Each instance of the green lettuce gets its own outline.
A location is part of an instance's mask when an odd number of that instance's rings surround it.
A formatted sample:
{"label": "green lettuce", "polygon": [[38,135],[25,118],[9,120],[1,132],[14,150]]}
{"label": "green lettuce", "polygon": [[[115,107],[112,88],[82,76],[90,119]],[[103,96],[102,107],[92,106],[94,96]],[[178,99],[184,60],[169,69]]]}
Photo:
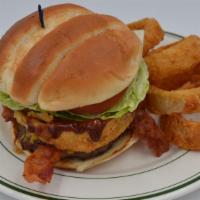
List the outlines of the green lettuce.
{"label": "green lettuce", "polygon": [[[132,112],[136,109],[138,105],[145,97],[149,87],[148,76],[148,72],[146,64],[142,62],[139,69],[138,73],[136,77],[131,83],[125,94],[122,98],[122,99],[118,104],[106,111],[100,114],[96,115],[81,115],[66,111],[50,112],[49,113],[57,117],[66,119],[70,119],[79,121],[89,119],[101,118],[103,120],[111,118],[119,118],[121,117],[128,112]],[[0,102],[4,105],[8,107],[13,110],[19,110],[28,109],[33,110],[37,112],[49,112],[44,110],[43,110],[38,106],[40,105],[36,104],[29,106],[24,106],[11,99],[9,95],[2,92],[0,92]]]}
{"label": "green lettuce", "polygon": [[24,108],[25,107],[20,104],[11,99],[10,96],[5,93],[1,92],[0,93],[0,101],[3,105],[8,107],[13,110],[23,110]]}
{"label": "green lettuce", "polygon": [[5,106],[13,110],[23,110],[27,108],[28,109],[36,111],[42,111],[39,107],[39,105],[37,104],[32,105],[28,106],[24,106],[21,104],[13,100],[12,99],[9,95],[5,93],[0,91],[0,103]]}

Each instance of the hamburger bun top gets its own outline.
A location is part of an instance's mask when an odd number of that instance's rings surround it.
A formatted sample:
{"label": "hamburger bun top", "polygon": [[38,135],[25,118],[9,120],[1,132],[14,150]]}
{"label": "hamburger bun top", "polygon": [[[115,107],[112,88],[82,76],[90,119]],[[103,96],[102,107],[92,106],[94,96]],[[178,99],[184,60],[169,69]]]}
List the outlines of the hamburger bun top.
{"label": "hamburger bun top", "polygon": [[34,13],[16,24],[4,35],[0,44],[0,70],[1,74],[0,81],[0,89],[8,94],[16,101],[24,105],[39,104],[41,108],[50,111],[68,110],[102,102],[116,95],[127,88],[137,73],[142,54],[142,44],[138,37],[132,32],[119,20],[111,16],[96,14],[84,8],[70,4],[64,4],[57,6],[53,6],[44,10],[45,29],[41,28],[38,18],[38,13]]}
{"label": "hamburger bun top", "polygon": [[45,27],[47,28],[41,28],[40,21],[39,22],[38,12],[35,12],[22,19],[14,24],[5,34],[1,39],[0,44],[0,88],[1,90],[10,94],[13,83],[14,76],[17,69],[20,65],[23,60],[31,49],[39,41],[58,26],[68,20],[74,17],[79,15],[83,15],[91,13],[91,11],[79,6],[71,4],[62,4],[54,6],[44,9]]}

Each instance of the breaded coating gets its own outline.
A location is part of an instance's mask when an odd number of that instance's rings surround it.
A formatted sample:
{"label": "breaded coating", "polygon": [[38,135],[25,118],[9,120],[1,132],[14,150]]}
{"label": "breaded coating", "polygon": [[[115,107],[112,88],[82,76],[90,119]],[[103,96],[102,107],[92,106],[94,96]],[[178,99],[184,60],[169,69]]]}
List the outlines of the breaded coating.
{"label": "breaded coating", "polygon": [[162,116],[160,120],[161,128],[165,131],[169,141],[170,142],[181,148],[189,150],[200,150],[200,136],[199,132],[200,128],[200,122],[189,120],[185,119],[181,114],[174,114],[170,115],[166,115]]}
{"label": "breaded coating", "polygon": [[[108,121],[102,131],[101,138],[96,142],[93,141],[87,132],[80,133],[76,133],[72,131],[64,131],[58,136],[60,137],[55,138],[48,133],[46,132],[42,133],[39,135],[35,134],[39,139],[45,143],[53,145],[58,149],[62,150],[66,150],[70,152],[82,152],[89,153],[95,150],[108,144],[112,141],[118,138],[129,126],[133,120],[134,118],[134,114],[132,113],[128,113],[123,116],[123,117],[115,119],[112,119]],[[18,123],[26,127],[28,122],[28,117],[20,111],[16,111],[18,112],[15,112],[14,116]],[[45,122],[41,122],[40,120],[34,119],[34,126],[38,126],[36,127],[39,128],[43,126]]]}
{"label": "breaded coating", "polygon": [[143,29],[145,33],[144,38],[144,45],[143,54],[144,56],[148,54],[149,50],[156,46],[158,44],[164,39],[164,32],[161,27],[157,20],[153,18],[145,18],[138,21],[128,24],[128,27],[132,30],[134,30]]}
{"label": "breaded coating", "polygon": [[182,85],[195,73],[196,73],[196,69],[200,63],[200,37],[193,35],[185,38],[180,41],[165,47],[161,47],[160,49],[154,50],[147,56],[145,57],[145,61],[148,67],[150,74],[150,84],[154,85],[163,89],[169,90],[176,89]]}
{"label": "breaded coating", "polygon": [[190,87],[194,85],[193,84],[188,82],[188,83],[183,86],[185,88],[181,88],[177,90],[172,90],[170,91],[161,89],[152,85],[150,88],[149,92],[146,99],[146,105],[148,109],[149,110],[154,113],[159,115],[177,113],[193,113],[200,112],[200,87]]}

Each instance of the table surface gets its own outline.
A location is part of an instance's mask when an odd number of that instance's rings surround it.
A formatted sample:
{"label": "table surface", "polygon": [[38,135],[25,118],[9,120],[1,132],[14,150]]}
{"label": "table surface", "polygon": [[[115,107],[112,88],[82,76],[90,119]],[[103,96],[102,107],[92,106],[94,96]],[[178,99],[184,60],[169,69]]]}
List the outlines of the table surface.
{"label": "table surface", "polygon": [[[42,6],[53,5],[51,4],[71,2],[79,4],[87,7],[97,12],[101,13],[105,13],[116,16],[126,23],[140,19],[146,17],[155,17],[161,24],[164,30],[180,34],[186,36],[190,34],[196,34],[200,35],[200,26],[199,24],[200,14],[199,10],[200,6],[200,0],[167,0],[163,1],[159,0],[73,0],[69,1],[59,0],[44,0],[46,1],[38,0],[0,0],[0,36],[17,20],[28,14],[37,8],[37,4],[42,4]],[[199,200],[200,194],[200,190],[192,193],[178,199],[176,200]],[[0,193],[0,200],[14,200],[14,199],[4,195]]]}

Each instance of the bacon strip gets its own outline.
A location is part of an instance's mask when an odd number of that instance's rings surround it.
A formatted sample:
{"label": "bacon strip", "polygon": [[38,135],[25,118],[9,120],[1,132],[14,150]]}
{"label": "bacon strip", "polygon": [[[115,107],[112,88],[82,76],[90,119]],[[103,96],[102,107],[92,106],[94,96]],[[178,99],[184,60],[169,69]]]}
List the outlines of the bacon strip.
{"label": "bacon strip", "polygon": [[161,156],[163,153],[169,150],[169,142],[165,134],[156,123],[152,117],[146,112],[142,110],[138,110],[136,113],[135,119],[133,123],[132,122],[133,133],[137,135],[141,140],[146,141],[146,142],[148,146],[157,157]]}
{"label": "bacon strip", "polygon": [[45,184],[45,183],[49,183],[51,180],[53,173],[54,164],[61,159],[61,152],[55,148],[54,147],[46,146],[39,146],[34,153],[31,154],[26,160],[24,166],[24,176],[27,181],[31,183],[33,182],[37,182]]}
{"label": "bacon strip", "polygon": [[7,107],[5,106],[3,106],[2,116],[5,120],[6,122],[14,120],[13,119],[13,117],[14,111],[13,111]]}

